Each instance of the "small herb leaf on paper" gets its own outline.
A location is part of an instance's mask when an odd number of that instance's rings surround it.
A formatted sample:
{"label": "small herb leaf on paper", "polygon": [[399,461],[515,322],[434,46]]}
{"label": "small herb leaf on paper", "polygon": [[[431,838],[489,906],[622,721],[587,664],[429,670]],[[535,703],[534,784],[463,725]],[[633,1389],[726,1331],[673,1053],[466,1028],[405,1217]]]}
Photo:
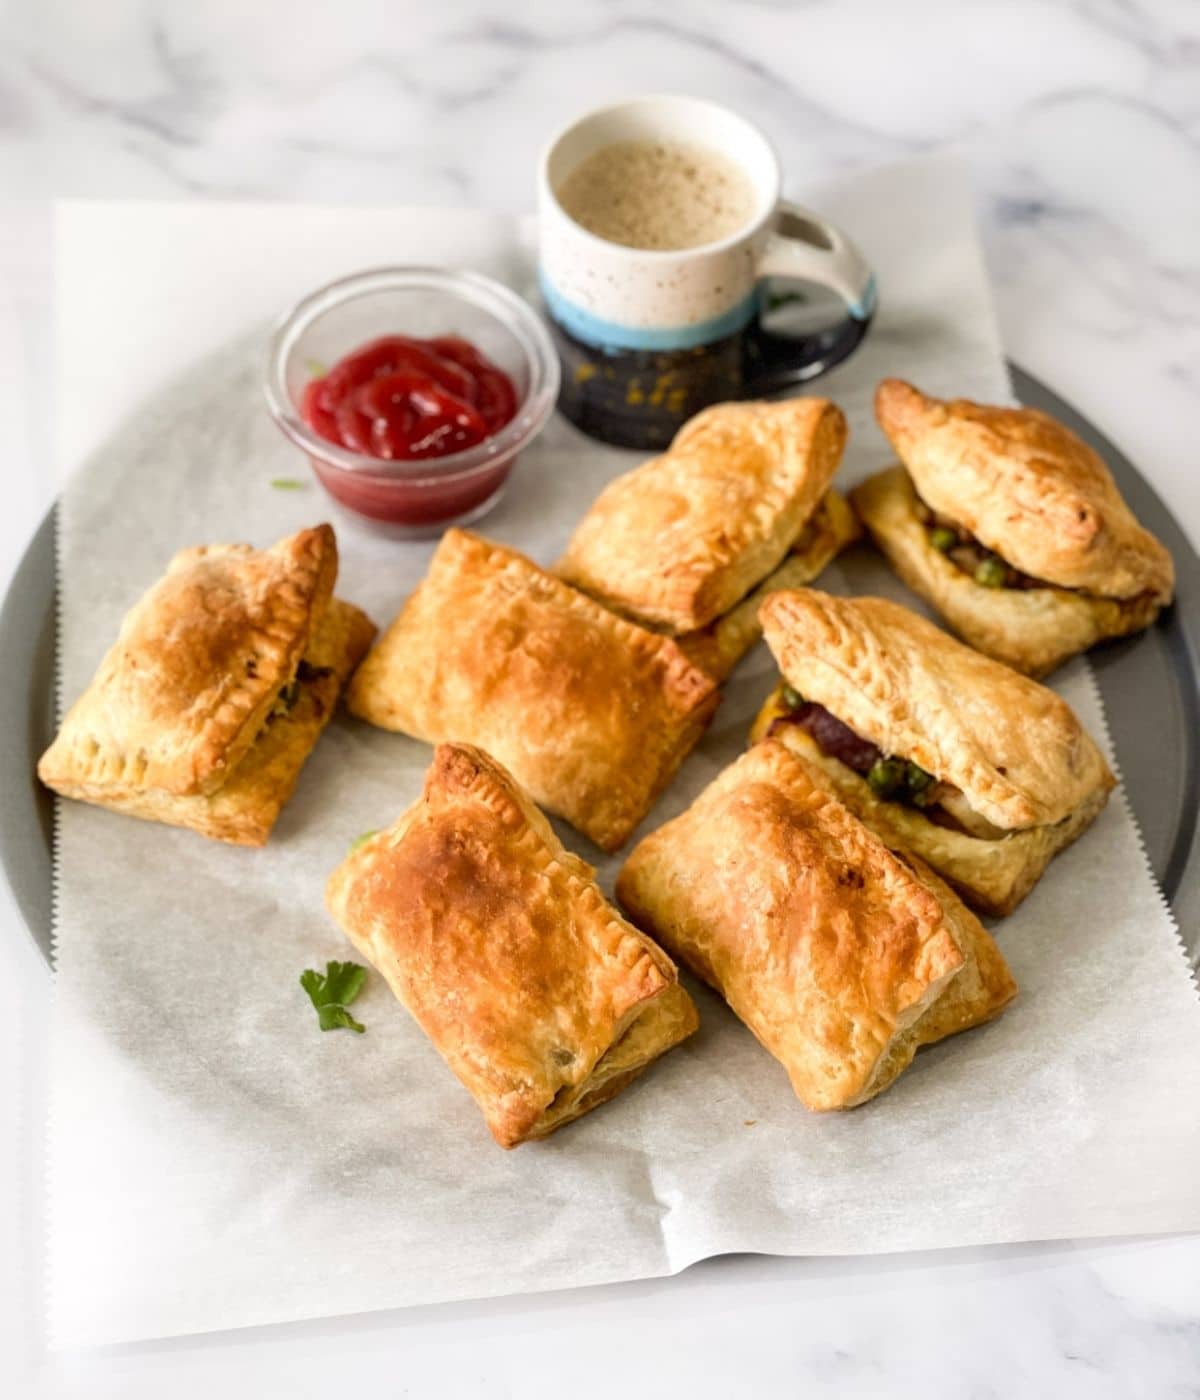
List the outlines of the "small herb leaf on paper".
{"label": "small herb leaf on paper", "polygon": [[305,488],[306,483],[300,479],[289,477],[278,477],[273,479],[269,482],[272,488],[280,490],[300,490]]}
{"label": "small herb leaf on paper", "polygon": [[306,969],[300,976],[300,982],[318,1012],[319,1026],[322,1031],[338,1028],[347,1028],[361,1034],[366,1028],[354,1018],[346,1008],[358,997],[366,978],[366,968],[351,962],[328,961],[324,975],[312,969]]}

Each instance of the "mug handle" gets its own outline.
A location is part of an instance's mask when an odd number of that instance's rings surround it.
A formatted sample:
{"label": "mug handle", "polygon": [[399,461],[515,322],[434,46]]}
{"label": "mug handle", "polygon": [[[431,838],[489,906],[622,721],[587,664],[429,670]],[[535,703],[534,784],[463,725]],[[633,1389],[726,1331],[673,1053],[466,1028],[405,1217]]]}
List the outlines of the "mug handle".
{"label": "mug handle", "polygon": [[[779,219],[756,269],[760,284],[759,320],[750,333],[745,387],[748,395],[770,394],[817,377],[845,359],[864,338],[877,306],[875,275],[857,247],[842,231],[811,211],[786,201],[780,205]],[[769,331],[762,323],[764,278],[783,277],[822,285],[834,291],[845,304],[846,317],[834,325],[796,336]]]}

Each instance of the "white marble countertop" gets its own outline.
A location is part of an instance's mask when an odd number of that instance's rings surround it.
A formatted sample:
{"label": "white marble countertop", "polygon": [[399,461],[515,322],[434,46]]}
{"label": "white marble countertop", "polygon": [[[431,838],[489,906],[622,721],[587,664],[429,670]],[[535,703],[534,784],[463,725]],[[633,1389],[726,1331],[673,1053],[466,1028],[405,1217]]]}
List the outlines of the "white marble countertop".
{"label": "white marble countertop", "polygon": [[[53,491],[49,202],[57,196],[243,198],[489,205],[519,211],[532,204],[532,161],[546,134],[585,107],[635,91],[676,90],[714,97],[755,118],[777,142],[793,197],[815,176],[951,142],[963,144],[977,179],[979,212],[1008,352],[1089,415],[1135,460],[1200,544],[1200,488],[1192,428],[1200,385],[1200,11],[1192,0],[917,0],[900,7],[883,0],[694,0],[667,8],[633,0],[583,5],[537,0],[505,8],[350,0],[323,7],[46,0],[0,13],[0,193],[0,320],[0,408],[7,462],[0,540],[0,582],[5,583]],[[664,1388],[695,1395],[1178,1396],[1200,1394],[1200,1238],[1047,1245],[847,1260],[716,1259],[674,1280],[414,1311],[48,1358],[39,1339],[40,1125],[48,981],[0,892],[0,972],[9,991],[0,1025],[0,1142],[0,1274],[0,1334],[20,1396],[313,1395],[367,1388],[411,1396],[640,1394]]]}

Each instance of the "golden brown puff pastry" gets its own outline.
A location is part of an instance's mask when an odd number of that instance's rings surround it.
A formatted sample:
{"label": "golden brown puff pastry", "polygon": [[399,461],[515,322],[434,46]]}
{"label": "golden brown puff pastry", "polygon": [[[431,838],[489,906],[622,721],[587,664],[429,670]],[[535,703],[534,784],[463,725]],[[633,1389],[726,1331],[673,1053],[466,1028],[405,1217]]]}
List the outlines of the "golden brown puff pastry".
{"label": "golden brown puff pastry", "polygon": [[770,736],[822,774],[831,791],[893,850],[903,850],[925,860],[979,912],[998,917],[1010,914],[1032,888],[1054,856],[1072,843],[1092,822],[1108,800],[1109,784],[1101,784],[1061,821],[989,837],[937,823],[923,812],[901,802],[878,797],[864,778],[840,760],[824,753],[811,735],[788,719],[791,713],[780,684],[766,700],[750,732],[752,744]]}
{"label": "golden brown puff pastry", "polygon": [[347,696],[351,711],[369,722],[432,742],[455,740],[479,744],[508,767],[536,801],[565,818],[607,851],[619,847],[644,815],[709,722],[719,697],[715,682],[688,661],[675,642],[627,622],[511,550],[459,529],[445,533],[425,578],[357,673]]}
{"label": "golden brown puff pastry", "polygon": [[684,814],[640,841],[618,876],[617,897],[633,918],[721,995],[770,1053],[782,1063],[800,1100],[818,1110],[851,1107],[881,1092],[911,1061],[917,1047],[996,1016],[1016,991],[1001,956],[982,927],[944,886],[929,883],[893,854],[796,758],[777,742],[758,744],[719,776]]}
{"label": "golden brown puff pastry", "polygon": [[[893,851],[934,895],[964,957],[964,966],[938,1000],[913,1027],[913,1050],[992,1020],[1013,1001],[1018,993],[1017,983],[1000,950],[991,935],[949,885],[937,876],[931,867],[909,851]],[[823,776],[817,771],[811,774],[820,782]],[[896,1071],[904,1068],[909,1061],[905,1060]]]}
{"label": "golden brown puff pastry", "polygon": [[507,771],[480,748],[445,743],[437,747],[421,796],[396,822],[352,852],[327,882],[329,910],[359,951],[376,967],[479,1105],[496,1140],[506,1148],[546,1134],[615,1095],[653,1060],[697,1029],[698,1018],[669,958],[605,901],[587,864],[564,850],[544,817]]}
{"label": "golden brown puff pastry", "polygon": [[566,581],[623,614],[678,635],[702,629],[728,611],[780,564],[828,487],[844,451],[847,429],[842,411],[825,399],[801,398],[775,403],[724,403],[706,409],[683,426],[666,453],[615,479],[606,487],[580,523],[555,571]]}
{"label": "golden brown puff pastry", "polygon": [[38,763],[41,780],[60,794],[144,818],[190,828],[212,838],[247,845],[262,845],[295,786],[300,769],[333,711],[345,681],[370,644],[375,626],[356,608],[328,597],[338,566],[333,530],[322,526],[293,537],[264,552],[240,545],[185,550],[172,559],[167,575],[132,610],[91,684],[66,716],[57,738]]}
{"label": "golden brown puff pastry", "polygon": [[42,780],[55,787],[57,778],[103,787],[148,787],[180,795],[215,790],[252,744],[281,689],[292,678],[315,625],[330,598],[337,570],[337,546],[331,527],[324,525],[291,536],[266,551],[234,545],[184,550],[173,558],[164,577],[145,594],[123,621],[117,641],[104,658],[91,684],[65,717],[59,735],[38,766]]}
{"label": "golden brown puff pastry", "polygon": [[830,561],[845,547],[860,537],[861,529],[847,501],[837,491],[830,489],[821,500],[780,566],[730,610],[703,629],[676,637],[681,650],[697,665],[718,680],[724,680],[763,634],[757,612],[760,604],[770,592],[785,588],[800,587],[815,581]]}
{"label": "golden brown puff pastry", "polygon": [[1146,592],[1124,600],[1050,586],[1031,588],[988,587],[979,583],[932,544],[910,477],[902,467],[894,467],[868,479],[851,493],[853,504],[869,533],[904,582],[939,611],[954,630],[974,648],[1035,678],[1048,674],[1068,658],[1105,639],[1127,635],[1151,625],[1162,604]]}
{"label": "golden brown puff pastry", "polygon": [[1066,702],[1049,689],[958,642],[929,621],[888,600],[867,597],[841,598],[806,589],[773,593],[760,608],[766,639],[785,679],[804,698],[819,704],[884,753],[913,761],[942,782],[959,789],[973,811],[994,827],[1007,831],[1058,823],[1113,779],[1102,756]]}
{"label": "golden brown puff pastry", "polygon": [[904,381],[889,379],[877,386],[876,414],[926,505],[964,526],[979,541],[1017,569],[1037,580],[1110,598],[1131,599],[1143,594],[1163,606],[1173,597],[1174,569],[1170,553],[1132,516],[1102,458],[1064,426],[1037,409],[990,407],[963,400],[945,401],[929,398]]}
{"label": "golden brown puff pastry", "polygon": [[283,701],[269,715],[253,744],[216,791],[179,796],[162,790],[143,787],[89,787],[88,783],[63,780],[53,784],[62,795],[90,801],[128,815],[194,830],[208,838],[246,846],[264,845],[281,811],[291,797],[304,764],[334,712],[346,681],[369,647],[377,629],[358,608],[331,598]]}

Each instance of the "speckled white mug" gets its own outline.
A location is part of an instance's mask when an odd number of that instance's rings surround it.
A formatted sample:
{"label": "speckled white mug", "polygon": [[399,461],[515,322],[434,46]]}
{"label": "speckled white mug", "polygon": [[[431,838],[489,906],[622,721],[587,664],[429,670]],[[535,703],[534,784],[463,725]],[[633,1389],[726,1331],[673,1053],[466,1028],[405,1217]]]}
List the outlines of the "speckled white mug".
{"label": "speckled white mug", "polygon": [[[539,176],[539,276],[543,299],[552,322],[564,371],[559,407],[586,432],[616,444],[651,448],[664,445],[686,418],[713,401],[765,394],[815,377],[845,358],[862,340],[876,306],[873,273],[849,237],[816,214],[780,200],[780,166],[770,142],[751,123],[714,103],[683,96],[650,96],[598,109],[575,121],[551,141],[543,154]],[[715,150],[737,165],[749,179],[756,199],[753,213],[742,228],[723,240],[683,250],[642,250],[606,241],[579,225],[564,211],[555,193],[569,173],[600,147],[629,140],[676,141]],[[833,291],[846,308],[838,323],[800,337],[771,334],[761,323],[764,279],[775,277],[819,284]]]}

